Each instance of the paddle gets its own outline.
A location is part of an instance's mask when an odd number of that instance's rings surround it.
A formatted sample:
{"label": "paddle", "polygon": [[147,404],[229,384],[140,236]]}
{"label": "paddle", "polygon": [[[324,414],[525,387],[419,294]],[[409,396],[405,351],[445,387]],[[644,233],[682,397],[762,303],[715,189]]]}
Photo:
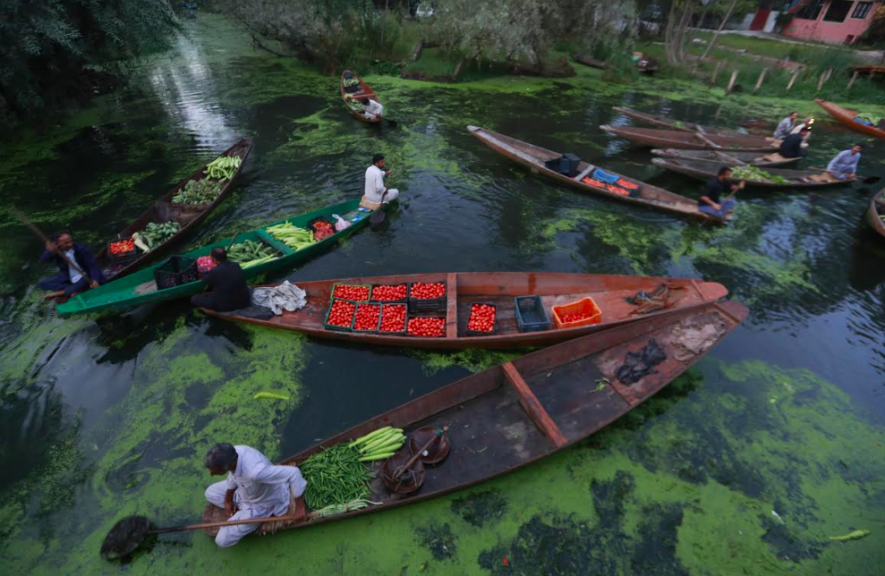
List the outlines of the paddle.
{"label": "paddle", "polygon": [[[860,179],[861,177],[859,175],[855,175],[855,178],[852,180],[845,180],[848,181],[860,181],[862,185],[866,185],[873,184],[879,182],[882,178],[878,176],[873,176]],[[825,169],[814,167],[809,168],[812,170],[829,173],[829,171]]]}
{"label": "paddle", "polygon": [[[23,224],[36,234],[46,245],[51,243],[50,239],[43,234],[33,223],[29,221],[25,215],[13,206],[11,209],[13,213],[19,220]],[[82,270],[76,263],[72,261],[56,246],[53,251],[59,256],[72,268],[79,273],[91,284],[92,280],[85,271]]]}
{"label": "paddle", "polygon": [[696,131],[695,135],[699,137],[703,141],[714,149],[720,149],[723,147],[713,142],[701,133]]}
{"label": "paddle", "polygon": [[724,159],[729,162],[735,163],[737,165],[742,166],[747,164],[738,159],[722,152],[717,151],[716,154],[717,154]]}

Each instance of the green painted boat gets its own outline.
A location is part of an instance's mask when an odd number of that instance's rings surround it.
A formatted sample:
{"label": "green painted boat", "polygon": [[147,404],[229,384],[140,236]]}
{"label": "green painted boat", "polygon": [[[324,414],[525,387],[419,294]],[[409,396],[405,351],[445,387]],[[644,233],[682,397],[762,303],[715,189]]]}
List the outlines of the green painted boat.
{"label": "green painted boat", "polygon": [[[262,241],[279,251],[282,255],[270,261],[245,268],[244,273],[248,280],[260,275],[291,267],[315,256],[367,225],[370,214],[357,212],[360,200],[354,199],[300,215],[253,230],[239,234],[234,238],[237,244],[247,240]],[[162,262],[78,295],[66,302],[55,307],[58,313],[63,316],[131,307],[175,299],[186,298],[203,291],[206,285],[200,280],[164,289],[158,290],[154,277],[154,270],[160,266]],[[361,213],[361,218],[344,230],[300,250],[294,251],[264,230],[269,227],[288,222],[295,226],[306,228],[311,220],[320,217],[333,221],[332,214],[339,214],[350,222]],[[194,259],[208,255],[213,247],[228,247],[233,239],[229,238],[185,253],[183,256]]]}

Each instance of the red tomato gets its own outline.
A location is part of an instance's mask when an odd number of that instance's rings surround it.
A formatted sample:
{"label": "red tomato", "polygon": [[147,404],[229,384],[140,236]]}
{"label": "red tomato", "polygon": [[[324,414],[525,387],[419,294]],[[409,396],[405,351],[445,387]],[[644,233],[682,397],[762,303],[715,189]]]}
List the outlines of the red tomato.
{"label": "red tomato", "polygon": [[430,337],[439,337],[445,335],[445,318],[435,317],[411,317],[408,322],[408,334],[417,336]]}
{"label": "red tomato", "polygon": [[369,300],[369,292],[370,290],[368,286],[337,285],[332,295],[333,298],[341,298],[349,300],[361,302]]}
{"label": "red tomato", "polygon": [[425,283],[417,282],[412,284],[411,289],[411,297],[418,299],[431,299],[443,297],[445,296],[445,284],[441,283]]}
{"label": "red tomato", "polygon": [[373,331],[377,329],[378,325],[378,320],[381,313],[381,306],[373,304],[361,304],[357,307],[355,321],[353,326],[354,330]]}
{"label": "red tomato", "polygon": [[401,285],[391,286],[380,285],[372,287],[371,300],[378,301],[389,301],[404,300],[407,296],[407,284],[399,284]]}
{"label": "red tomato", "polygon": [[336,326],[348,327],[351,326],[356,308],[356,305],[351,302],[335,299],[331,307],[327,322],[328,324]]}
{"label": "red tomato", "polygon": [[380,330],[382,332],[404,332],[406,329],[406,318],[407,308],[405,304],[388,304],[382,306],[382,316]]}
{"label": "red tomato", "polygon": [[494,329],[494,325],[496,313],[495,307],[487,304],[473,304],[471,307],[471,312],[468,324],[468,329],[472,331],[483,332],[492,332]]}

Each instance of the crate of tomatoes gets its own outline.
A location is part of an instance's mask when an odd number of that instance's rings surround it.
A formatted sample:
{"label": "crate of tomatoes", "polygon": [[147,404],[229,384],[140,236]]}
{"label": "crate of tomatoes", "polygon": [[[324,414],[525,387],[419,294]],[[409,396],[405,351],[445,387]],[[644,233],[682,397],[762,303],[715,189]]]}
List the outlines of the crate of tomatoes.
{"label": "crate of tomatoes", "polygon": [[446,310],[446,286],[444,282],[433,282],[429,283],[419,282],[414,282],[409,284],[409,290],[408,294],[409,308],[411,312],[425,312],[442,311]]}
{"label": "crate of tomatoes", "polygon": [[408,318],[407,325],[407,335],[418,337],[444,337],[446,333],[446,318],[435,316],[415,316],[413,315]]}
{"label": "crate of tomatoes", "polygon": [[559,328],[569,328],[596,324],[602,322],[602,313],[598,306],[593,299],[588,296],[578,301],[568,304],[552,307],[555,325]]}
{"label": "crate of tomatoes", "polygon": [[130,264],[139,258],[138,250],[131,238],[108,242],[107,252],[114,266],[124,266]]}
{"label": "crate of tomatoes", "polygon": [[405,282],[400,284],[378,285],[373,285],[371,291],[370,301],[374,302],[393,303],[408,303],[408,286]]}
{"label": "crate of tomatoes", "polygon": [[466,332],[467,336],[476,336],[491,335],[496,333],[497,310],[496,305],[488,303],[472,303],[470,309],[470,313]]}
{"label": "crate of tomatoes", "polygon": [[408,315],[407,305],[404,303],[393,303],[391,304],[385,303],[381,305],[381,316],[379,330],[380,334],[395,335],[406,335]]}
{"label": "crate of tomatoes", "polygon": [[349,300],[332,298],[330,305],[324,320],[324,326],[327,330],[340,331],[352,331],[354,325],[357,307],[357,303]]}
{"label": "crate of tomatoes", "polygon": [[355,302],[368,302],[371,291],[371,285],[351,285],[336,283],[333,284],[331,297],[349,300]]}
{"label": "crate of tomatoes", "polygon": [[358,303],[354,317],[353,332],[378,332],[380,327],[382,308],[381,304],[371,303]]}

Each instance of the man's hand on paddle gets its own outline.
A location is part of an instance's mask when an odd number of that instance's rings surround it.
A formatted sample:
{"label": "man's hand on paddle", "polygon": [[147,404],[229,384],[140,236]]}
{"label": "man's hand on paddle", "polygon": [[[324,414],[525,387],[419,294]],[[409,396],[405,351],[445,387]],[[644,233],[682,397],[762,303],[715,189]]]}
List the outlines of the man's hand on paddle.
{"label": "man's hand on paddle", "polygon": [[236,504],[231,500],[226,499],[224,503],[225,514],[229,517],[233,516],[238,511]]}
{"label": "man's hand on paddle", "polygon": [[93,279],[90,283],[90,287],[92,288],[96,288],[99,286],[99,282],[98,281]]}
{"label": "man's hand on paddle", "polygon": [[57,245],[53,242],[49,241],[45,243],[45,247],[47,251],[51,252],[55,252],[57,249]]}

